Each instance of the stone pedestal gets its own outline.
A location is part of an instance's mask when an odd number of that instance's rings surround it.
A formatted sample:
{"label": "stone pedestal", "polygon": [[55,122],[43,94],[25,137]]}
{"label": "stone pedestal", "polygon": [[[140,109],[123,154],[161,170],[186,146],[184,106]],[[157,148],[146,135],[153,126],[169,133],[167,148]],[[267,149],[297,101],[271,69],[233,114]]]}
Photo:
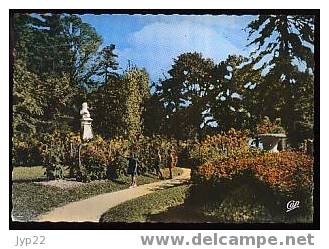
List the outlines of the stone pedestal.
{"label": "stone pedestal", "polygon": [[278,147],[278,145],[279,141],[287,137],[286,136],[285,134],[259,134],[258,136],[260,139],[263,145],[263,149],[269,151],[269,152],[273,152],[275,153],[279,152]]}
{"label": "stone pedestal", "polygon": [[93,138],[92,125],[92,119],[90,118],[80,119],[81,123],[81,138],[83,141],[87,141]]}

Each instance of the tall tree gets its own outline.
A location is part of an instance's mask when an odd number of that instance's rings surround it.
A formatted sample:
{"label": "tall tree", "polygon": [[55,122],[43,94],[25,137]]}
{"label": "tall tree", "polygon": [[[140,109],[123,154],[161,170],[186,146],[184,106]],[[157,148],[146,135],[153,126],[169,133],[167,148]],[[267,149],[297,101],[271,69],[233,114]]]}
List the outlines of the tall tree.
{"label": "tall tree", "polygon": [[106,84],[100,85],[96,90],[89,93],[88,96],[88,101],[92,109],[92,117],[94,120],[93,125],[95,132],[101,135],[106,138],[116,137],[124,134],[124,126],[122,118],[122,114],[124,110],[125,97],[122,90],[123,86],[123,81],[121,77],[111,77]]}
{"label": "tall tree", "polygon": [[175,60],[171,70],[168,72],[170,77],[162,81],[158,89],[158,94],[162,103],[165,107],[167,116],[165,120],[169,134],[179,138],[193,138],[205,135],[209,132],[227,131],[231,128],[250,128],[251,125],[250,116],[257,117],[254,115],[256,108],[250,106],[251,98],[253,95],[249,93],[251,89],[245,86],[248,84],[255,86],[261,80],[260,70],[253,69],[251,65],[245,65],[247,59],[241,56],[230,56],[225,60],[216,65],[212,60],[203,58],[201,54],[195,53],[187,53],[181,55]]}
{"label": "tall tree", "polygon": [[47,74],[55,74],[64,73],[68,74],[71,80],[78,84],[84,85],[92,83],[94,79],[95,68],[94,65],[96,56],[99,48],[102,41],[101,37],[97,34],[95,29],[88,24],[83,22],[80,17],[76,15],[60,14],[14,14],[14,40],[17,40],[15,50],[17,57],[25,61],[28,70],[38,75]]}
{"label": "tall tree", "polygon": [[[167,130],[176,136],[183,138],[190,133],[195,133],[191,136],[196,136],[196,133],[201,133],[201,125],[204,121],[203,112],[205,109],[206,100],[210,83],[209,85],[212,70],[214,66],[214,62],[212,60],[203,58],[201,53],[185,53],[180,55],[175,59],[171,69],[168,71],[169,77],[161,81],[158,91],[161,93],[161,100],[166,109],[167,121]],[[188,126],[190,132],[185,131]],[[177,125],[179,121],[181,125],[182,126]]]}
{"label": "tall tree", "polygon": [[142,115],[143,123],[143,134],[148,135],[146,136],[158,135],[162,134],[160,135],[166,134],[166,126],[165,128],[166,120],[166,111],[164,106],[162,105],[161,100],[161,96],[157,93],[153,93],[150,97],[145,100],[143,108],[144,110]]}
{"label": "tall tree", "polygon": [[248,129],[252,130],[254,121],[259,119],[259,108],[262,108],[253,102],[257,97],[255,89],[261,83],[262,79],[260,74],[260,70],[253,69],[251,65],[246,63],[248,59],[241,56],[230,55],[226,60],[221,62],[215,66],[212,72],[211,83],[213,86],[209,92],[209,99],[208,103],[209,109],[209,113],[212,118],[207,120],[210,122],[216,121],[222,131],[227,131],[232,128],[241,129]]}
{"label": "tall tree", "polygon": [[77,128],[73,119],[76,112],[71,108],[77,100],[76,98],[81,90],[78,86],[74,85],[69,81],[69,77],[65,74],[61,75],[53,75],[50,77],[39,77],[34,73],[28,71],[24,63],[19,60],[17,60],[14,65],[13,86],[13,128],[14,134],[24,134],[23,138],[27,139],[31,136],[40,135],[53,131],[55,129],[62,129],[72,130],[72,125]]}
{"label": "tall tree", "polygon": [[249,24],[247,28],[249,30],[250,46],[256,46],[255,50],[251,55],[253,59],[253,64],[262,68],[265,79],[262,87],[263,95],[262,103],[264,108],[264,114],[274,119],[278,117],[282,119],[284,125],[289,133],[293,145],[303,138],[298,135],[299,131],[296,124],[301,120],[312,120],[312,116],[302,117],[306,115],[313,115],[313,103],[303,103],[303,111],[295,109],[301,106],[299,103],[301,99],[307,99],[311,101],[312,97],[313,91],[300,91],[307,82],[313,86],[308,79],[313,78],[314,66],[314,16],[290,15],[261,15]]}
{"label": "tall tree", "polygon": [[145,130],[143,127],[146,109],[150,106],[148,105],[150,96],[149,89],[149,78],[147,72],[143,69],[138,69],[137,67],[127,68],[123,75],[110,77],[107,83],[99,86],[97,89],[89,94],[88,98],[92,106],[92,112],[94,120],[94,127],[96,132],[107,138],[122,136],[134,140]]}
{"label": "tall tree", "polygon": [[114,53],[115,48],[115,44],[110,44],[110,45],[103,48],[99,54],[99,57],[97,58],[97,62],[95,66],[97,68],[96,71],[96,76],[101,77],[100,81],[104,84],[108,82],[110,78],[117,78],[119,74],[115,71],[118,69],[117,54]]}
{"label": "tall tree", "polygon": [[132,68],[124,72],[123,78],[122,93],[124,98],[123,107],[122,120],[124,131],[124,136],[130,139],[134,139],[141,135],[143,129],[142,125],[143,123],[142,116],[143,112],[144,104],[146,100],[149,96],[149,78],[147,73],[144,69]]}
{"label": "tall tree", "polygon": [[[291,68],[297,64],[303,64],[306,70],[314,71],[314,55],[313,51],[314,43],[314,16],[290,15],[261,15],[256,19],[248,24],[247,28],[249,35],[250,43],[247,45],[255,45],[256,47],[255,51],[251,54],[254,59],[254,63],[260,62],[263,68],[270,67],[275,68],[270,71],[280,68],[282,71],[280,76],[285,75],[289,76],[291,73]],[[284,65],[289,67],[287,69]]]}
{"label": "tall tree", "polygon": [[14,137],[26,138],[27,137],[36,134],[38,125],[44,114],[45,106],[45,101],[44,96],[40,87],[42,84],[40,80],[36,74],[27,71],[26,66],[22,61],[19,60],[14,63],[13,86],[13,129],[13,133]]}
{"label": "tall tree", "polygon": [[99,44],[101,40],[93,28],[86,24],[84,24],[78,16],[62,14],[63,15],[51,14],[14,14],[12,22],[13,26],[12,40],[14,49],[14,87],[13,91],[14,99],[13,107],[14,111],[14,133],[20,133],[25,132],[25,140],[29,139],[29,136],[37,135],[45,132],[49,132],[55,129],[77,129],[78,124],[76,121],[79,117],[77,116],[82,99],[83,90],[81,86],[87,83],[93,76],[89,69],[93,56],[97,51]]}
{"label": "tall tree", "polygon": [[97,64],[97,58],[102,40],[101,36],[97,34],[97,33],[94,27],[87,23],[84,23],[79,16],[75,15],[66,15],[61,16],[63,23],[65,36],[72,55],[72,62],[73,66],[71,76],[78,84],[86,85],[90,84],[93,85],[98,79],[94,77],[97,68],[93,65]]}

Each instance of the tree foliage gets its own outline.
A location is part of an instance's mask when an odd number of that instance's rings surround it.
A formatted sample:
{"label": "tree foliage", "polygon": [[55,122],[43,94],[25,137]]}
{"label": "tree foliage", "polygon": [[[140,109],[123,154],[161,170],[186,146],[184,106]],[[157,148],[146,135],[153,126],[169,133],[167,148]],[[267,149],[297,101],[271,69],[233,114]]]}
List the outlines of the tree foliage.
{"label": "tree foliage", "polygon": [[[251,55],[255,66],[260,66],[263,71],[264,79],[262,86],[259,87],[260,96],[259,100],[264,109],[263,114],[268,116],[273,119],[280,118],[287,130],[293,144],[300,142],[305,137],[312,137],[313,103],[313,82],[314,64],[314,16],[288,15],[261,15],[249,24],[247,28],[249,31],[250,45],[257,46]],[[301,135],[301,123],[304,128]]]}
{"label": "tree foliage", "polygon": [[252,133],[257,133],[257,124],[266,116],[272,122],[279,118],[288,134],[291,143],[295,145],[304,139],[313,137],[314,59],[314,17],[297,15],[262,15],[255,18],[246,28],[249,32],[249,44],[254,50],[248,58],[238,55],[231,55],[217,63],[197,52],[189,52],[178,55],[165,77],[150,87],[148,74],[145,70],[130,66],[122,73],[118,72],[119,67],[114,44],[106,44],[101,47],[102,39],[91,25],[84,23],[78,15],[66,14],[21,14],[12,15],[13,74],[13,127],[15,147],[25,150],[31,144],[35,146],[44,134],[48,134],[56,130],[69,131],[78,131],[80,123],[79,111],[82,102],[88,101],[92,117],[94,131],[103,137],[110,138],[121,136],[126,139],[135,140],[142,135],[162,135],[179,139],[193,139],[228,131],[232,128],[239,129],[247,129]]}
{"label": "tree foliage", "polygon": [[213,118],[210,122],[214,120],[218,123],[222,131],[228,131],[232,128],[239,129],[248,129],[252,130],[254,126],[258,121],[260,117],[256,101],[257,101],[257,97],[255,89],[263,81],[259,70],[253,69],[251,65],[247,64],[247,57],[230,55],[226,60],[219,63],[213,70],[212,83],[213,87],[210,92],[211,96],[209,100],[209,111]]}
{"label": "tree foliage", "polygon": [[88,96],[88,102],[90,102],[92,107],[92,111],[91,112],[93,120],[94,131],[106,138],[112,138],[118,136],[124,135],[124,130],[122,118],[123,109],[124,105],[125,97],[122,92],[123,82],[122,78],[118,77],[111,77],[107,82],[107,83],[100,86],[95,91],[91,92]]}
{"label": "tree foliage", "polygon": [[[249,31],[249,39],[252,39],[249,45],[255,45],[256,49],[252,54],[256,62],[259,62],[266,57],[268,60],[264,63],[263,67],[268,66],[280,67],[282,74],[290,75],[292,66],[296,65],[296,61],[304,64],[305,68],[314,71],[314,57],[313,53],[314,41],[314,16],[294,15],[261,15],[246,26]],[[282,67],[284,62],[289,68]]]}
{"label": "tree foliage", "polygon": [[26,67],[22,61],[17,61],[14,66],[13,83],[13,125],[14,135],[16,136],[20,134],[36,134],[38,121],[40,120],[44,113],[44,109],[45,105],[44,98],[40,86],[42,86],[41,82],[37,75],[28,71],[27,71]]}
{"label": "tree foliage", "polygon": [[143,122],[142,117],[144,106],[145,101],[149,96],[149,88],[148,86],[149,82],[149,78],[147,73],[144,69],[132,68],[126,71],[123,76],[123,84],[121,89],[124,99],[125,100],[121,103],[123,106],[123,112],[121,113],[122,117],[124,132],[124,136],[130,139],[134,139],[142,134],[142,124]]}
{"label": "tree foliage", "polygon": [[179,56],[174,61],[172,68],[168,71],[169,77],[162,81],[157,91],[160,100],[165,108],[167,117],[165,120],[167,130],[177,138],[191,138],[203,136],[212,132],[227,131],[231,128],[249,128],[253,126],[260,115],[253,104],[255,96],[252,92],[256,85],[260,85],[261,79],[260,70],[253,69],[251,65],[246,65],[247,59],[240,56],[229,56],[226,60],[216,64],[210,59],[204,59],[200,53],[187,53]]}
{"label": "tree foliage", "polygon": [[86,23],[82,22],[81,18],[76,15],[62,14],[15,14],[13,18],[15,48],[16,58],[20,58],[26,62],[28,70],[37,74],[36,75],[65,73],[77,84],[91,84],[93,81],[93,75],[95,71],[93,64],[102,40],[93,27]]}
{"label": "tree foliage", "polygon": [[161,82],[160,90],[161,92],[161,99],[166,108],[166,112],[168,116],[167,127],[176,137],[192,134],[200,133],[200,126],[203,121],[202,113],[205,109],[206,100],[206,96],[208,92],[212,68],[214,67],[214,63],[212,60],[203,58],[201,54],[197,53],[186,53],[180,55],[175,59],[171,69],[168,72],[169,76],[170,77]]}
{"label": "tree foliage", "polygon": [[117,63],[116,59],[118,56],[114,53],[115,47],[114,43],[110,45],[105,47],[99,52],[99,56],[97,59],[96,68],[97,66],[96,75],[97,77],[101,77],[102,78],[104,83],[106,84],[110,79],[114,77],[118,77],[118,74],[115,72],[118,68],[118,61]]}

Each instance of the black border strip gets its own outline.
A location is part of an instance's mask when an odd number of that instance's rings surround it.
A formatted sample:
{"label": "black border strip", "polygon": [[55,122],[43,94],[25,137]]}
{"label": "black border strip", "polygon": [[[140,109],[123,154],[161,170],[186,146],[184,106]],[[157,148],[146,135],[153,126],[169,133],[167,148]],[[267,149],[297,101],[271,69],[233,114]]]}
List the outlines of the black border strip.
{"label": "black border strip", "polygon": [[166,15],[171,15],[175,14],[182,15],[184,14],[189,15],[247,15],[268,15],[272,14],[279,15],[320,15],[320,9],[10,9],[10,14],[17,13],[54,13],[61,14],[59,13],[82,14],[94,14],[98,15],[103,14],[131,14],[129,15],[137,14],[148,15],[146,14],[155,15],[161,14]]}
{"label": "black border strip", "polygon": [[155,15],[159,14],[170,15],[176,14],[181,15],[267,15],[271,14],[282,15],[315,15],[315,48],[314,52],[315,66],[314,99],[314,187],[313,200],[314,208],[313,223],[297,223],[293,224],[279,223],[253,223],[233,224],[211,223],[97,223],[85,222],[79,223],[57,222],[16,222],[11,219],[11,213],[9,215],[9,229],[12,230],[137,230],[176,230],[275,230],[320,230],[320,9],[256,9],[225,9],[221,10],[215,9],[204,9],[200,10],[194,9],[152,9],[148,10],[144,9],[83,9],[10,9],[9,12],[9,45],[10,43],[9,56],[10,69],[9,72],[10,81],[9,96],[10,105],[9,114],[9,130],[10,136],[9,143],[10,147],[9,160],[10,164],[9,181],[9,210],[11,212],[12,208],[11,198],[12,194],[12,145],[12,137],[13,133],[12,126],[12,118],[13,70],[13,47],[14,41],[13,32],[13,14],[18,13],[60,13],[83,14],[130,14]]}

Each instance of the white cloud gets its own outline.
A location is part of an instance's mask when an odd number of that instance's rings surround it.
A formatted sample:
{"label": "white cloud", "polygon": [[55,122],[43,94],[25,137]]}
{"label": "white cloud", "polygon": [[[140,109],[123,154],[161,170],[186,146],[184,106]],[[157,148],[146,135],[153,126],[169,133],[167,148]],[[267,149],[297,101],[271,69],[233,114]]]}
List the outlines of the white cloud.
{"label": "white cloud", "polygon": [[145,26],[139,31],[132,33],[127,36],[128,47],[123,49],[118,48],[119,59],[122,65],[126,65],[127,59],[131,59],[136,64],[141,67],[145,67],[150,73],[153,80],[157,80],[163,73],[167,72],[173,62],[173,58],[185,52],[201,52],[204,57],[211,58],[216,62],[226,58],[230,54],[246,54],[246,52],[238,48],[231,42],[229,38],[225,37],[224,31],[213,25],[206,24],[213,20],[203,19],[202,23],[186,20],[171,22],[154,22]]}

